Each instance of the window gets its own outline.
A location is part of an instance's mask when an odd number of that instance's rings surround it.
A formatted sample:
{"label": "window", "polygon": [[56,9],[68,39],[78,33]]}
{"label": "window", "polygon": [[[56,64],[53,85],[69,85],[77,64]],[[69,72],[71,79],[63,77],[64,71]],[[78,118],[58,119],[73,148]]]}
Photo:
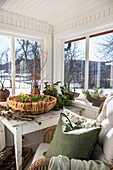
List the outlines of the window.
{"label": "window", "polygon": [[[72,91],[76,91],[74,90],[81,92],[81,89],[85,88],[84,87],[84,83],[86,83],[86,89],[88,87],[89,90],[92,90],[94,86],[97,87],[104,87],[105,93],[109,93],[113,87],[113,30],[111,31],[105,32],[89,36],[89,43],[86,47],[88,53],[88,46],[89,48],[89,59],[85,57],[85,41],[86,41],[85,37],[83,38],[72,40],[65,42],[64,47],[64,86],[70,88],[71,90]],[[87,73],[87,68],[88,70],[88,76],[84,74]],[[85,77],[87,81],[88,82],[85,82]],[[85,65],[85,61],[87,61],[86,63]]]}
{"label": "window", "polygon": [[15,76],[15,91],[16,95],[22,93],[20,92],[24,92],[26,94],[30,94],[32,89],[33,85],[34,76],[36,75],[36,80],[37,80],[39,84],[39,82],[41,78],[40,71],[40,56],[41,46],[40,42],[36,41],[33,41],[24,39],[16,38],[15,41],[15,67],[16,71]]}
{"label": "window", "polygon": [[64,86],[70,88],[72,92],[73,91],[78,91],[80,92],[84,87],[85,68],[85,38],[80,38],[82,39],[70,41],[69,42],[65,42],[64,49],[64,55],[65,53],[64,58]]}
{"label": "window", "polygon": [[[34,78],[36,79],[36,83],[38,83],[40,89],[41,77],[41,62],[40,58],[41,54],[41,43],[38,41],[29,40],[25,39],[17,38],[11,38],[11,36],[4,35],[0,35],[0,87],[4,86],[4,88],[6,88],[10,91],[10,95],[14,94],[14,90],[15,92],[15,95],[21,94],[19,93],[22,92],[26,94],[30,94],[34,83]],[[11,41],[12,39],[12,43],[14,40],[15,48],[15,56],[12,56],[13,55],[13,46],[11,46]],[[15,60],[15,66],[13,62],[11,61]],[[12,55],[11,54],[11,49],[12,51]],[[12,80],[16,80],[12,82]],[[15,68],[15,73],[14,71]],[[15,86],[15,90],[14,89]]]}
{"label": "window", "polygon": [[99,87],[103,87],[107,90],[113,88],[113,34],[111,31],[110,33],[100,34],[101,35],[90,36],[89,43],[89,81],[88,88],[91,89],[94,87],[92,86]]}
{"label": "window", "polygon": [[12,84],[11,69],[11,37],[2,35],[0,35],[0,84],[1,82],[0,86],[2,87],[3,84],[4,88],[10,89],[9,90],[11,95],[12,91]]}

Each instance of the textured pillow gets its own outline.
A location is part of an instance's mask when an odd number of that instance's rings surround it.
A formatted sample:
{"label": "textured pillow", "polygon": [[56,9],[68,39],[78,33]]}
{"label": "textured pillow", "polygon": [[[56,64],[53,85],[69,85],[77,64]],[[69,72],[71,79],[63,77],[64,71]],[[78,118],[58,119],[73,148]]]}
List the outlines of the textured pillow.
{"label": "textured pillow", "polygon": [[81,128],[77,129],[78,128],[77,126],[75,130],[74,128],[68,117],[63,113],[61,113],[56,130],[52,141],[48,150],[45,155],[46,158],[50,158],[53,156],[63,155],[66,156],[70,158],[80,159],[84,159],[88,160],[90,156],[94,145],[97,139],[99,133],[101,129],[100,127],[85,128]]}
{"label": "textured pillow", "polygon": [[103,143],[103,149],[104,157],[109,165],[113,163],[113,127],[107,134]]}
{"label": "textured pillow", "polygon": [[74,122],[74,126],[77,126],[82,128],[97,127],[101,126],[102,121],[98,120],[89,119],[79,115],[67,109],[64,109],[63,112],[70,120],[73,124]]}

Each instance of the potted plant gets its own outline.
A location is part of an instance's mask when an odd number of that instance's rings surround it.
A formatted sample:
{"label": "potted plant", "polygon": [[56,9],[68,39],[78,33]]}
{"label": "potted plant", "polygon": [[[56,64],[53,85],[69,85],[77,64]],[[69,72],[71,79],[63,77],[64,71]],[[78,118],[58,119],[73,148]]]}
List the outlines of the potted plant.
{"label": "potted plant", "polygon": [[71,92],[70,89],[63,86],[60,86],[61,91],[63,95],[67,96],[69,100],[73,100],[81,94],[76,92]]}
{"label": "potted plant", "polygon": [[46,82],[45,85],[45,90],[43,91],[44,95],[49,95],[53,96],[57,98],[57,102],[53,109],[55,110],[59,110],[60,109],[64,107],[62,106],[70,106],[72,103],[66,95],[62,94],[58,94],[56,86],[60,84],[58,83],[62,83],[59,81],[51,85],[47,83],[49,82]]}
{"label": "potted plant", "polygon": [[[43,72],[45,68],[47,62],[48,54],[48,53],[41,50],[40,52],[37,47],[38,46],[34,46],[33,49],[34,56],[33,65],[33,69],[34,67],[33,72],[30,68],[31,74],[32,72],[31,76],[32,74],[33,86],[31,92],[31,96],[33,96],[39,94],[40,94],[40,87],[39,83],[40,84],[39,82],[43,83],[43,82],[45,78],[42,78],[44,79],[40,81],[41,76],[41,72]],[[41,58],[43,58],[43,62],[41,62]]]}
{"label": "potted plant", "polygon": [[103,89],[105,88],[101,87],[103,88],[99,88],[93,87],[93,92],[88,91],[88,90],[82,92],[85,94],[85,95],[88,101],[92,103],[93,107],[94,106],[100,107],[101,103],[105,101],[107,95],[105,95]]}

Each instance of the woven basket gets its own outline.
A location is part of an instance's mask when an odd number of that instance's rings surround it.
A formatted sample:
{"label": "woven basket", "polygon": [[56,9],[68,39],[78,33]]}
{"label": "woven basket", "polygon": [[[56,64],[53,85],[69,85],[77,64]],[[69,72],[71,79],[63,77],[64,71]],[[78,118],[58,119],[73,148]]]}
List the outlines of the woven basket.
{"label": "woven basket", "polygon": [[[56,102],[57,99],[55,97],[47,95],[44,95],[46,97],[45,100],[36,102],[29,102],[23,103],[18,101],[20,101],[20,96],[16,96],[10,97],[7,99],[7,108],[10,108],[15,111],[26,112],[26,114],[38,114],[47,112],[53,108],[55,106]],[[42,96],[43,96],[43,95],[39,95]]]}

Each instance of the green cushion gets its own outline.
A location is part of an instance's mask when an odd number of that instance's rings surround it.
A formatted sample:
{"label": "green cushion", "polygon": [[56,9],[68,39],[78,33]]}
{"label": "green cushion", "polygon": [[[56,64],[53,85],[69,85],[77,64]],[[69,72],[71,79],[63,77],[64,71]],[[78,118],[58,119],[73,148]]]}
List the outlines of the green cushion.
{"label": "green cushion", "polygon": [[53,156],[63,155],[68,157],[71,158],[80,159],[84,159],[88,160],[89,159],[93,148],[98,136],[101,129],[100,127],[84,128],[79,128],[74,129],[74,128],[68,117],[63,113],[61,113],[58,123],[53,139],[47,152],[46,151],[45,156],[46,158],[50,158]]}

